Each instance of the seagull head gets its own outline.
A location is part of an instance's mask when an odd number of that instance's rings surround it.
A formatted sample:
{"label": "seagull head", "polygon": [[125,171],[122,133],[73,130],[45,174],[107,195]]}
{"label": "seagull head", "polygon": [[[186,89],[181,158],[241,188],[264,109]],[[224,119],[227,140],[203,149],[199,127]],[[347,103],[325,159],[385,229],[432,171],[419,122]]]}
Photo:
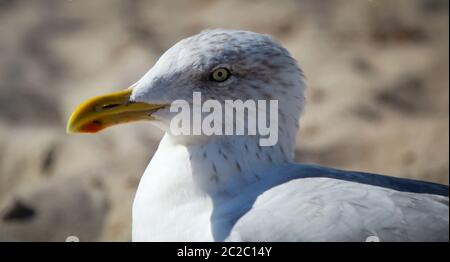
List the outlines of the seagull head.
{"label": "seagull head", "polygon": [[[200,92],[202,101],[213,100],[226,107],[225,101],[229,100],[256,101],[265,101],[274,100],[278,101],[278,120],[281,132],[279,136],[290,147],[295,143],[295,134],[298,128],[298,119],[304,105],[303,92],[304,88],[303,75],[296,62],[287,50],[269,36],[248,31],[228,30],[217,29],[205,31],[180,41],[165,52],[151,69],[137,82],[128,89],[110,94],[93,98],[83,103],[73,112],[67,127],[69,133],[94,133],[111,126],[122,123],[141,120],[149,120],[164,130],[170,133],[170,123],[177,113],[170,110],[170,106],[178,101],[184,101],[192,107],[198,106],[193,98],[194,92]],[[185,141],[191,142],[197,138],[187,135]],[[289,147],[286,151],[293,151]]]}

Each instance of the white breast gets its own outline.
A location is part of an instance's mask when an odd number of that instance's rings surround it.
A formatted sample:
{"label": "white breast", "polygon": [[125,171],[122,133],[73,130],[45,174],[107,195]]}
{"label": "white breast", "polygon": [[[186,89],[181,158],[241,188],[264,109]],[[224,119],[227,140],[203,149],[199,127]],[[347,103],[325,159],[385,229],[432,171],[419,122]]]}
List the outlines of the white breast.
{"label": "white breast", "polygon": [[163,139],[156,153],[146,169],[142,177],[134,200],[133,209],[132,240],[135,241],[213,241],[209,227],[204,226],[210,224],[210,219],[212,207],[211,200],[207,195],[195,190],[196,186],[191,175],[191,167],[189,161],[189,154],[183,146],[172,145],[171,143]]}

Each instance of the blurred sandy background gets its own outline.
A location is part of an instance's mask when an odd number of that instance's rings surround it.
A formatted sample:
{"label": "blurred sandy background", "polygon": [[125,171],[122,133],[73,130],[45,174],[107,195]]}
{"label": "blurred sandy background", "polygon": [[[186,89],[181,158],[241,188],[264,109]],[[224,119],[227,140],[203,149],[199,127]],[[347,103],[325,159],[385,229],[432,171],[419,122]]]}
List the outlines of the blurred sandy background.
{"label": "blurred sandy background", "polygon": [[0,241],[63,241],[72,234],[84,241],[130,241],[131,204],[138,182],[162,134],[146,123],[118,126],[94,136],[85,135],[69,136],[65,134],[65,125],[70,113],[78,103],[92,96],[128,87],[149,69],[162,52],[181,39],[208,28],[228,28],[245,29],[269,34],[282,42],[299,62],[308,77],[307,106],[302,122],[296,155],[298,161],[311,162],[342,168],[369,171],[395,176],[423,179],[448,184],[449,178],[449,13],[449,2],[445,0],[366,0],[316,1],[312,0],[284,1],[216,1],[44,0],[0,0]]}

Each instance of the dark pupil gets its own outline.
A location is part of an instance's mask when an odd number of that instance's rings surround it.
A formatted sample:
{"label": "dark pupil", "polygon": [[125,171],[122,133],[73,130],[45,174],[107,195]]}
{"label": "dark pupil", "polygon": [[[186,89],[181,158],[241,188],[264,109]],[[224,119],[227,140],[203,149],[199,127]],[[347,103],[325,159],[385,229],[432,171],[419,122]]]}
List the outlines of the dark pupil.
{"label": "dark pupil", "polygon": [[218,73],[218,77],[222,77],[223,74],[220,70]]}

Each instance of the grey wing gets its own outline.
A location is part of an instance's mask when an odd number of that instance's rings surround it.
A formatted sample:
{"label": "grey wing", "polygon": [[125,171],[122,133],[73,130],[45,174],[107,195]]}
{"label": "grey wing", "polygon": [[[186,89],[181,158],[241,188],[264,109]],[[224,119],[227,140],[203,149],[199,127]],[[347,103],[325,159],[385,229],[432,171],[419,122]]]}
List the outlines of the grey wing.
{"label": "grey wing", "polygon": [[448,227],[449,223],[448,197],[444,196],[396,191],[392,189],[330,178],[303,178],[292,180],[267,190],[257,198],[251,209],[238,219],[228,235],[227,241],[363,241],[375,239],[382,241],[449,241]]}

